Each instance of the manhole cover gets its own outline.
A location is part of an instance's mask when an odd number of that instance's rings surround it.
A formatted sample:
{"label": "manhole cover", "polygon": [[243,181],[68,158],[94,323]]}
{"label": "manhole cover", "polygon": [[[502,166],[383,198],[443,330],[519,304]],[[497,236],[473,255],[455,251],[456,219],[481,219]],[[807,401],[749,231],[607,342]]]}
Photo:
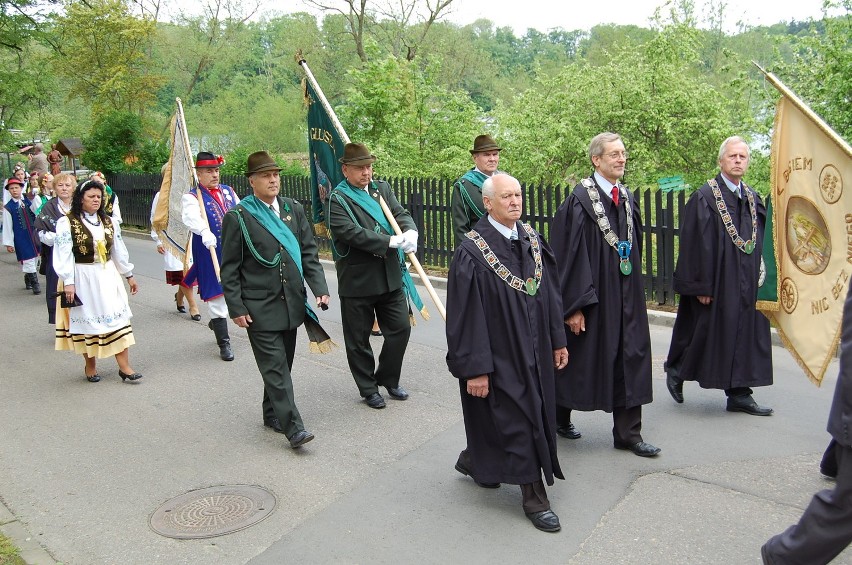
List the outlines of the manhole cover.
{"label": "manhole cover", "polygon": [[269,516],[275,508],[277,501],[273,494],[261,487],[242,485],[231,485],[205,488],[191,491],[167,501],[154,512],[150,519],[150,527],[159,534],[167,537],[179,539],[196,539],[214,537],[234,532],[254,525]]}

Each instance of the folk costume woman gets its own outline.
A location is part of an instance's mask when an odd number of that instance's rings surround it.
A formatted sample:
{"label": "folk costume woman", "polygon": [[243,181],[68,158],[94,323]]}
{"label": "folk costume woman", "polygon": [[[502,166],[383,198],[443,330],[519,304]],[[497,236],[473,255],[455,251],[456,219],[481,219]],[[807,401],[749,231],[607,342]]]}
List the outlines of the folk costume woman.
{"label": "folk costume woman", "polygon": [[3,207],[3,243],[9,253],[15,253],[18,261],[21,265],[24,276],[25,288],[36,295],[41,293],[37,270],[37,266],[40,248],[34,225],[35,219],[35,212],[42,202],[37,194],[32,200],[22,194],[23,182],[16,177],[11,177],[6,184],[5,191],[9,193],[10,197]]}
{"label": "folk costume woman", "polygon": [[138,286],[132,272],[133,266],[129,261],[128,252],[121,235],[120,226],[109,217],[103,208],[105,189],[99,181],[87,180],[77,185],[72,198],[71,211],[57,222],[53,261],[55,271],[61,283],[61,291],[69,308],[62,308],[56,320],[56,350],[68,350],[83,355],[85,362],[85,376],[90,383],[100,381],[96,365],[97,358],[115,356],[121,378],[133,382],[143,376],[134,371],[129,362],[128,348],[135,343],[130,321],[132,315],[122,277],[128,281],[131,294],[136,294]]}
{"label": "folk costume woman", "polygon": [[57,197],[42,204],[35,221],[35,225],[41,244],[41,264],[38,272],[46,276],[46,297],[49,321],[50,324],[55,324],[56,300],[56,295],[58,284],[58,278],[53,266],[53,248],[56,235],[56,225],[59,219],[65,216],[71,209],[72,196],[76,185],[76,179],[72,174],[64,173],[54,178],[54,187]]}

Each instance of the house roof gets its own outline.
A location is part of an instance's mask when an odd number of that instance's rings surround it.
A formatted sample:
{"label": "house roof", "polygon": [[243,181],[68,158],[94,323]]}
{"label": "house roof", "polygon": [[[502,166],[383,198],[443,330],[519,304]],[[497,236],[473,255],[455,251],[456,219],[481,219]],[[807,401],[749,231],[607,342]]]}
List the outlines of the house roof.
{"label": "house roof", "polygon": [[80,138],[67,138],[63,139],[60,139],[57,144],[57,148],[61,154],[75,157],[80,155],[85,152],[85,149]]}

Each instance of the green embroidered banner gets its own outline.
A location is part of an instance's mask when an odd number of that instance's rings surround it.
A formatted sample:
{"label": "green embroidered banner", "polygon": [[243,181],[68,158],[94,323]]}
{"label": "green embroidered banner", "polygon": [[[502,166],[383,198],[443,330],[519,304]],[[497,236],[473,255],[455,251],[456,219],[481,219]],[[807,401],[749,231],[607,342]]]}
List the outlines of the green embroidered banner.
{"label": "green embroidered banner", "polygon": [[338,159],[343,155],[344,143],[337,132],[332,121],[309,82],[305,80],[305,99],[308,106],[307,118],[308,122],[308,138],[312,200],[312,218],[317,235],[326,235],[325,217],[327,198],[332,189],[342,181],[343,177]]}
{"label": "green embroidered banner", "polygon": [[765,198],[767,214],[763,244],[763,250],[762,255],[765,268],[765,277],[763,283],[758,290],[758,309],[765,309],[769,311],[774,311],[778,309],[777,305],[778,301],[778,273],[775,249],[774,221],[771,194]]}

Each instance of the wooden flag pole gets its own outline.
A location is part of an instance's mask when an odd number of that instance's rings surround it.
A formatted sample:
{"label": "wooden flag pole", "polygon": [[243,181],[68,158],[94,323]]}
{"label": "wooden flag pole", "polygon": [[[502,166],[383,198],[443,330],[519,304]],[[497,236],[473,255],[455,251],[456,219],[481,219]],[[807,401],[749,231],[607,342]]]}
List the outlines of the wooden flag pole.
{"label": "wooden flag pole", "polygon": [[[308,79],[340,136],[344,143],[350,143],[350,140],[309,68],[305,59],[301,57],[301,52],[297,52],[296,61],[303,69]],[[416,271],[444,321],[446,321],[446,310],[414,252],[405,254]],[[396,235],[401,235],[402,232],[392,213],[383,198],[379,195],[379,202],[385,215],[392,227]]]}
{"label": "wooden flag pole", "polygon": [[[192,153],[185,121],[181,98],[176,98],[177,106],[182,128],[187,157],[191,158]],[[213,267],[218,281],[221,282],[220,267],[215,246],[208,248],[211,256]],[[200,190],[196,190],[196,195],[202,217],[209,230],[209,223],[205,209],[203,199]],[[197,188],[199,184],[195,168],[191,164],[190,168],[192,172],[194,185]]]}

